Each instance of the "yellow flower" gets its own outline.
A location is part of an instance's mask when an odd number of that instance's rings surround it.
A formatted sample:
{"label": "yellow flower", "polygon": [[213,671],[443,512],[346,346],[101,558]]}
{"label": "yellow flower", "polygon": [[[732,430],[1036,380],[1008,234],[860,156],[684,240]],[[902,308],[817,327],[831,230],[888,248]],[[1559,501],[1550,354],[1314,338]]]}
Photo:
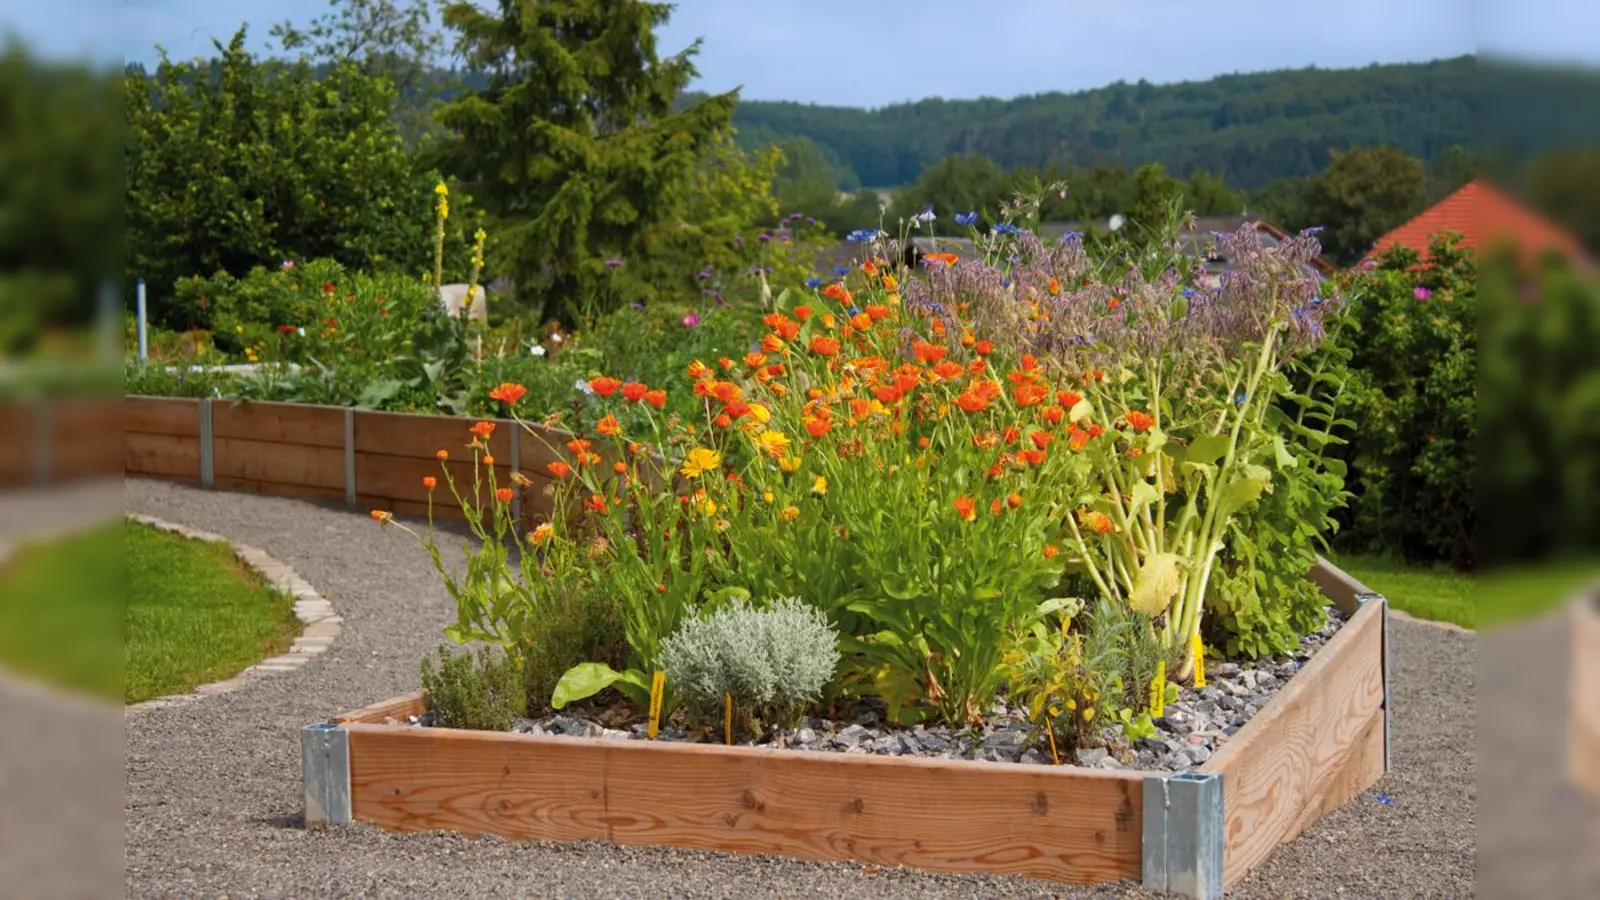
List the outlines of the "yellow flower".
{"label": "yellow flower", "polygon": [[435,187],[435,193],[440,196],[448,196],[448,187],[442,182]]}
{"label": "yellow flower", "polygon": [[769,491],[768,492],[764,492],[762,496],[764,501],[769,504],[773,503],[775,500],[775,495]]}
{"label": "yellow flower", "polygon": [[711,498],[707,496],[700,505],[702,512],[708,517],[715,514],[719,508],[716,502]]}
{"label": "yellow flower", "polygon": [[771,413],[764,405],[758,404],[750,404],[749,413],[755,421],[764,424],[771,420]]}
{"label": "yellow flower", "polygon": [[812,492],[819,496],[825,495],[828,488],[826,477],[818,475],[815,480],[812,487]]}
{"label": "yellow flower", "polygon": [[780,520],[785,522],[792,521],[798,517],[800,512],[798,508],[794,506],[789,506],[781,510],[779,514]]}
{"label": "yellow flower", "polygon": [[705,473],[716,470],[721,465],[721,457],[716,451],[706,448],[698,447],[689,451],[680,471],[685,477],[696,478]]}
{"label": "yellow flower", "polygon": [[553,526],[549,523],[543,523],[538,526],[529,534],[529,542],[536,546],[542,545],[549,540],[553,533]]}
{"label": "yellow flower", "polygon": [[786,435],[779,431],[767,430],[756,436],[755,442],[762,452],[776,459],[782,456],[789,446],[789,440]]}
{"label": "yellow flower", "polygon": [[794,473],[799,467],[802,460],[798,457],[788,457],[779,460],[780,468],[786,473]]}

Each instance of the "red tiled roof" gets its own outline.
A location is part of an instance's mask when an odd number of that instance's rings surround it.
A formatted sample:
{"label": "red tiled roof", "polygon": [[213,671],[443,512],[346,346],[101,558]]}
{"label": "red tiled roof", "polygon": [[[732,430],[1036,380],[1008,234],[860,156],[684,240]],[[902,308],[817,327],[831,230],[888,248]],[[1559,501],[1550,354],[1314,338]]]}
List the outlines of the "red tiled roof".
{"label": "red tiled roof", "polygon": [[1426,260],[1431,237],[1441,232],[1452,231],[1462,234],[1460,245],[1479,252],[1504,238],[1517,243],[1524,260],[1535,259],[1551,249],[1582,265],[1591,265],[1592,261],[1580,242],[1568,233],[1482,180],[1475,180],[1381,238],[1365,258],[1372,259],[1396,244],[1415,250]]}

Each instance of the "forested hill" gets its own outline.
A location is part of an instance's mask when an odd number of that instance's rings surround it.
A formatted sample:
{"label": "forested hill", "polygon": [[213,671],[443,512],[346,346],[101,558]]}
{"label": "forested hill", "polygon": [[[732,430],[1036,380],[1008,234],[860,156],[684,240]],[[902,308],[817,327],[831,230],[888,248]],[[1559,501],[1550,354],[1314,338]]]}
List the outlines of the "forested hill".
{"label": "forested hill", "polygon": [[1253,189],[1279,178],[1305,177],[1323,169],[1330,149],[1383,144],[1428,161],[1448,147],[1473,143],[1474,56],[1417,64],[1381,65],[1345,70],[1305,69],[1223,76],[1206,81],[1163,85],[1121,83],[1073,94],[1053,93],[1008,99],[926,100],[873,110],[750,100],[741,101],[734,118],[742,142],[754,146],[792,137],[808,137],[846,169],[841,179],[881,188],[914,182],[923,167],[954,153],[976,152],[1008,168],[1044,165],[1054,160],[1073,168],[1120,161],[1130,167],[1158,161],[1180,176],[1204,168],[1236,188]]}

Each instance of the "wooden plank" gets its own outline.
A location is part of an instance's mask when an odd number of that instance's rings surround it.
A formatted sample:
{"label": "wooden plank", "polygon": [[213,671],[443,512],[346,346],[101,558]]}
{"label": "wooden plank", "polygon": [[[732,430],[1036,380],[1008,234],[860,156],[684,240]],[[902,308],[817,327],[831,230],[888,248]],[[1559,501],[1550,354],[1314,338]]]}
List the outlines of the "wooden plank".
{"label": "wooden plank", "polygon": [[213,403],[213,435],[219,439],[232,438],[256,441],[271,441],[343,450],[345,409],[336,407],[264,402]]}
{"label": "wooden plank", "polygon": [[1353,616],[1360,606],[1356,596],[1377,593],[1320,555],[1307,578],[1317,585],[1321,591],[1344,616]]}
{"label": "wooden plank", "polygon": [[200,473],[200,454],[198,438],[159,434],[129,433],[124,436],[125,470],[128,475],[171,477],[198,480]]}
{"label": "wooden plank", "polygon": [[215,477],[246,481],[268,482],[318,489],[336,489],[338,498],[343,498],[345,483],[345,459],[342,449],[326,447],[217,437],[213,443]]}
{"label": "wooden plank", "polygon": [[0,486],[10,487],[35,484],[37,477],[35,458],[37,434],[38,410],[36,402],[9,401],[0,403],[0,444]]}
{"label": "wooden plank", "polygon": [[334,501],[344,501],[345,493],[342,487],[336,488],[319,487],[300,484],[290,484],[247,478],[222,476],[214,477],[214,488],[218,490]]}
{"label": "wooden plank", "polygon": [[[358,453],[378,453],[394,456],[433,460],[438,450],[445,449],[456,459],[471,458],[466,446],[474,439],[469,429],[478,419],[362,411],[357,411],[355,422],[356,449]],[[497,422],[497,427],[489,441],[490,454],[510,464],[509,422]]]}
{"label": "wooden plank", "polygon": [[1384,607],[1380,603],[1364,606],[1340,631],[1202,770],[1224,773],[1225,883],[1234,884],[1280,845],[1295,838],[1324,812],[1337,808],[1375,782],[1383,773],[1384,694],[1382,648]]}
{"label": "wooden plank", "polygon": [[371,705],[355,711],[328,719],[333,723],[358,723],[383,724],[387,718],[404,722],[409,716],[420,715],[428,709],[425,695],[421,692],[414,692]]}
{"label": "wooden plank", "polygon": [[1600,798],[1600,705],[1595,699],[1600,693],[1600,611],[1595,607],[1600,601],[1600,584],[1592,591],[1583,592],[1571,608],[1572,656],[1572,682],[1570,691],[1573,703],[1569,753],[1572,775],[1577,784],[1596,798]]}
{"label": "wooden plank", "polygon": [[[477,502],[489,502],[492,498],[486,474],[481,474],[481,488],[475,492],[473,482],[473,464],[470,457],[450,460],[442,465],[436,458],[424,459],[358,452],[355,459],[356,483],[359,494],[425,503],[430,492],[423,486],[422,479],[430,476],[439,479],[433,493],[435,505],[456,505],[456,499],[445,480],[443,471],[447,468],[459,492],[470,499],[477,497]],[[497,487],[512,487],[510,465],[502,465],[496,460],[494,477]],[[484,467],[478,466],[479,472],[484,473]]]}
{"label": "wooden plank", "polygon": [[84,478],[120,475],[124,470],[124,452],[122,448],[124,405],[121,398],[83,397],[53,399],[50,417],[51,477],[58,481],[70,481]]}
{"label": "wooden plank", "polygon": [[198,415],[198,400],[189,398],[177,398],[131,396],[124,398],[123,427],[127,433],[153,434],[197,438],[199,434]]}
{"label": "wooden plank", "polygon": [[[409,517],[425,521],[430,513],[429,505],[424,501],[412,501],[361,494],[357,499],[357,506],[364,510],[378,510],[391,512],[398,516]],[[452,501],[447,503],[435,501],[430,512],[436,521],[462,522],[466,520],[465,512]],[[448,500],[448,494],[442,498]]]}
{"label": "wooden plank", "polygon": [[597,839],[625,845],[660,845],[827,860],[851,860],[941,872],[1012,873],[1067,882],[1092,883],[1141,877],[1142,773],[1025,765],[496,733],[352,724],[349,730],[353,817],[397,832],[442,829],[526,839],[563,841]]}

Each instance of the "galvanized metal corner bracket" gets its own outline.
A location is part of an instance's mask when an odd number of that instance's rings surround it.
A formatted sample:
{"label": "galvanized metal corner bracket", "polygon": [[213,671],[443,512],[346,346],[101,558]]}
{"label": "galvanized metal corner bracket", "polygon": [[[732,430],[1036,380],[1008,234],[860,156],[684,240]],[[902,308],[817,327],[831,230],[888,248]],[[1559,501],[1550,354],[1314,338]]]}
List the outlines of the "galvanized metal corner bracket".
{"label": "galvanized metal corner bracket", "polygon": [[353,507],[358,502],[356,472],[355,409],[347,407],[344,411],[343,425],[344,429],[344,463],[345,485],[345,502]]}
{"label": "galvanized metal corner bracket", "polygon": [[338,724],[325,722],[304,726],[301,730],[302,764],[304,787],[304,811],[305,827],[309,829],[333,825],[349,825],[352,819],[348,732]]}
{"label": "galvanized metal corner bracket", "polygon": [[1379,604],[1382,608],[1381,613],[1380,650],[1381,658],[1383,695],[1382,704],[1384,728],[1384,739],[1383,754],[1385,775],[1391,771],[1391,756],[1392,736],[1391,731],[1390,670],[1389,605],[1385,596],[1377,593],[1363,593],[1355,596],[1356,602],[1363,607],[1369,604]]}
{"label": "galvanized metal corner bracket", "polygon": [[198,403],[198,438],[200,458],[200,483],[203,488],[212,489],[215,483],[214,466],[214,445],[212,403],[212,398],[201,398]]}
{"label": "galvanized metal corner bracket", "polygon": [[1224,856],[1223,775],[1215,772],[1185,772],[1167,776],[1147,776],[1143,785],[1142,886],[1147,890],[1164,892],[1195,900],[1219,900],[1223,898]]}

